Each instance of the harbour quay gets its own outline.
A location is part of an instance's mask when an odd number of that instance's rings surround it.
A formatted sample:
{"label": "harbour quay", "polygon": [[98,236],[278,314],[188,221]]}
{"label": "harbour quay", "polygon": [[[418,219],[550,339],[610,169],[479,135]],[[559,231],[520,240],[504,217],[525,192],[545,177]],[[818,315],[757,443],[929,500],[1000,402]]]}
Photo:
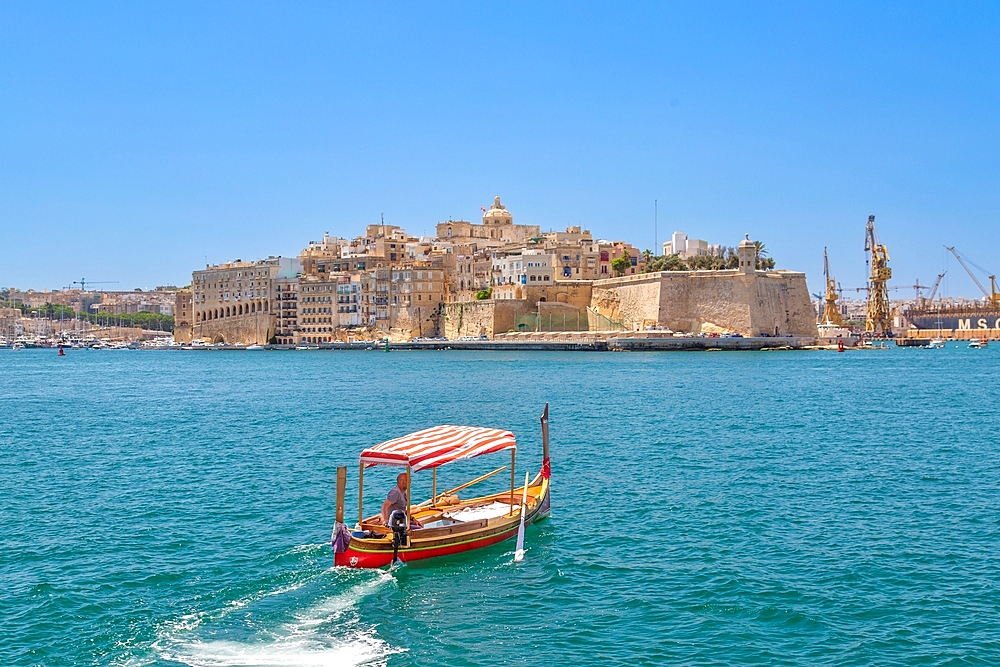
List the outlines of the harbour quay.
{"label": "harbour quay", "polygon": [[[362,341],[327,343],[310,346],[268,345],[263,348],[269,350],[324,351],[346,350],[411,351],[436,351],[459,350],[488,351],[675,351],[800,350],[814,347],[815,337],[792,336],[780,338],[770,337],[683,337],[650,335],[651,332],[593,332],[586,335],[575,335],[571,333],[511,334],[490,339],[468,340],[415,340],[406,342]],[[243,349],[230,347],[217,349]]]}

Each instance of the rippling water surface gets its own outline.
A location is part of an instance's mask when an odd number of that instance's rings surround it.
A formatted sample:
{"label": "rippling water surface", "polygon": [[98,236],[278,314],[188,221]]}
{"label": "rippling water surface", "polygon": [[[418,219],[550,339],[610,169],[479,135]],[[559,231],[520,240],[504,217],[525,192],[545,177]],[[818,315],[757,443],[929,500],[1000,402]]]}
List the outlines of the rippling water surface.
{"label": "rippling water surface", "polygon": [[[0,665],[664,665],[1000,665],[1000,343],[979,351],[953,345],[944,350],[720,353],[205,352],[71,351],[62,359],[52,350],[0,351]],[[552,519],[528,529],[526,561],[514,565],[510,543],[450,560],[386,571],[334,570],[328,540],[334,512],[335,468],[348,464],[350,489],[356,491],[356,454],[367,445],[441,422],[508,427],[519,437],[519,471],[540,464],[538,414],[550,402],[554,488]],[[441,469],[441,486],[455,485],[505,462],[502,456]],[[392,483],[390,471],[366,473],[366,505],[374,509]],[[499,491],[509,478],[502,473],[480,487]],[[429,493],[429,474],[417,476],[416,495]],[[356,512],[356,498],[348,494],[348,517]]]}

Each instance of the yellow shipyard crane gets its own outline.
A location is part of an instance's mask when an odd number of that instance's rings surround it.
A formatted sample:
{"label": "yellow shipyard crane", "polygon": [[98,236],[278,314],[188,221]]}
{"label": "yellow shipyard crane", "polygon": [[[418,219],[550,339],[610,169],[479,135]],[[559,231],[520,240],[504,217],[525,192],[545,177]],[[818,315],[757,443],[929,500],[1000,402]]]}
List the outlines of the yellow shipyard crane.
{"label": "yellow shipyard crane", "polygon": [[826,324],[833,324],[839,326],[843,325],[841,314],[837,302],[839,297],[836,280],[830,274],[827,250],[828,249],[824,248],[824,273],[826,284],[825,305],[821,323]]}
{"label": "yellow shipyard crane", "polygon": [[866,333],[887,334],[891,333],[891,320],[887,284],[892,275],[891,269],[888,265],[889,257],[886,246],[880,243],[875,226],[875,215],[870,215],[867,222],[866,231],[865,251],[870,253],[870,264],[871,271],[869,280],[866,324],[865,327]]}

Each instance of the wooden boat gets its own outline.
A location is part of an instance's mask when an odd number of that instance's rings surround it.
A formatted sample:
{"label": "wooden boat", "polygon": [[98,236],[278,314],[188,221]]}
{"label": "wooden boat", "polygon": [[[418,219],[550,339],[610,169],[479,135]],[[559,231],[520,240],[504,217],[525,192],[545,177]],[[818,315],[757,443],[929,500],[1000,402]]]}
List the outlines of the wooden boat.
{"label": "wooden boat", "polygon": [[[360,456],[358,524],[350,531],[343,522],[346,467],[337,468],[337,518],[332,537],[336,565],[358,568],[374,568],[392,564],[395,559],[406,562],[438,557],[474,550],[501,542],[517,535],[523,511],[525,525],[547,517],[550,510],[550,465],[548,447],[548,407],[547,403],[541,421],[543,460],[541,468],[527,486],[515,487],[515,468],[516,443],[512,433],[497,429],[463,426],[438,426],[385,442],[363,451]],[[363,506],[363,481],[365,468],[377,465],[404,466],[408,483],[414,472],[430,469],[432,473],[432,495],[425,501],[412,506],[409,498],[413,484],[407,484],[407,510],[405,520],[395,521],[395,528],[386,526],[380,514],[365,518]],[[453,489],[437,493],[436,468],[449,462],[510,450],[510,491],[458,501],[454,495],[504,470],[504,466]],[[417,520],[423,527],[411,525],[410,517]]]}

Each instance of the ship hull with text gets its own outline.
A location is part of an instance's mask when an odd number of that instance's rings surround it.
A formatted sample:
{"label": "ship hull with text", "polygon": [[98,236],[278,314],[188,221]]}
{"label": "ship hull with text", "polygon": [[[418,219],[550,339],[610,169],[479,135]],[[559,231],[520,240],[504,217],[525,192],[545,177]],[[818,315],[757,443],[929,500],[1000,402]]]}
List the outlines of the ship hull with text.
{"label": "ship hull with text", "polygon": [[903,314],[909,327],[920,330],[925,329],[957,330],[979,330],[1000,329],[1000,308],[979,306],[981,307],[950,307],[910,309]]}

